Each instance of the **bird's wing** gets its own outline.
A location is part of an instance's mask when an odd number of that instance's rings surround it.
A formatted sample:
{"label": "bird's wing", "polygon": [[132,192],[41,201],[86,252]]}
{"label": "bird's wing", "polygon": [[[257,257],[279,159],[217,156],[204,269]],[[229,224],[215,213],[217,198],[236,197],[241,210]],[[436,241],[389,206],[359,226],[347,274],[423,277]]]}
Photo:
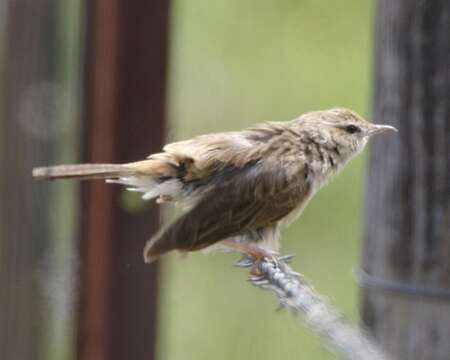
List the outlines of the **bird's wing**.
{"label": "bird's wing", "polygon": [[172,174],[174,168],[183,169],[177,173],[182,173],[187,181],[203,178],[218,170],[230,165],[240,169],[250,162],[258,160],[258,149],[266,144],[269,138],[281,133],[286,126],[286,123],[268,123],[258,125],[252,128],[242,131],[217,133],[198,136],[188,140],[171,143],[166,145],[161,153],[151,154],[148,159],[161,163],[162,167],[166,166],[169,173]]}
{"label": "bird's wing", "polygon": [[257,230],[274,224],[283,218],[300,205],[307,196],[310,189],[304,173],[308,169],[300,162],[287,168],[280,158],[276,161],[262,160],[256,163],[250,163],[226,178],[212,190],[206,193],[202,199],[189,211],[180,217],[173,223],[152,238],[148,243],[144,251],[144,257],[148,263],[160,255],[174,249],[189,251],[205,248],[221,240],[241,234]]}

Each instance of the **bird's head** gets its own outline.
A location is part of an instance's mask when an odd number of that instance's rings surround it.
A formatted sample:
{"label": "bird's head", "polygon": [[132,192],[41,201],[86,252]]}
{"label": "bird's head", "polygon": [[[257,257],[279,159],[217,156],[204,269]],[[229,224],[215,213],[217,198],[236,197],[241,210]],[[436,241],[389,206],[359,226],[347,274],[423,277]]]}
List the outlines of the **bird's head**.
{"label": "bird's head", "polygon": [[353,111],[345,108],[334,108],[328,110],[311,112],[304,115],[300,118],[300,124],[314,137],[316,141],[327,147],[327,145],[337,148],[339,152],[347,158],[357,154],[364,148],[367,143],[368,139],[375,135],[391,131],[398,132],[393,126],[372,124]]}

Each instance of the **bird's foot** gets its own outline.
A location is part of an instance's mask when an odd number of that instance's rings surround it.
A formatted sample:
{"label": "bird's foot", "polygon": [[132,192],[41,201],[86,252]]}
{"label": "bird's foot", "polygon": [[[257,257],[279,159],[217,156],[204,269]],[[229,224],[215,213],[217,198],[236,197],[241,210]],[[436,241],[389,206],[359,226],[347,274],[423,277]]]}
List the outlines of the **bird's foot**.
{"label": "bird's foot", "polygon": [[239,261],[235,263],[235,266],[242,267],[251,267],[250,271],[251,275],[256,276],[260,276],[261,274],[259,268],[261,261],[269,261],[276,264],[279,262],[275,256],[278,254],[275,252],[271,252],[267,250],[251,244],[239,243],[232,242],[234,243],[230,244],[226,244],[226,246],[244,254],[244,255]]}

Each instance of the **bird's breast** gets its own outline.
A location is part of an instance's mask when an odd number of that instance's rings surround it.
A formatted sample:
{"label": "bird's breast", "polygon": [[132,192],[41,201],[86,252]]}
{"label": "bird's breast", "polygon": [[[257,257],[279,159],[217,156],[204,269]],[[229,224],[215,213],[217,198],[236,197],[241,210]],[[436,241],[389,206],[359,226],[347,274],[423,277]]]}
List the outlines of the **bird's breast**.
{"label": "bird's breast", "polygon": [[302,196],[292,200],[297,201],[297,205],[295,207],[282,221],[282,225],[289,225],[301,216],[306,206],[316,193],[321,188],[332,178],[339,169],[339,167],[334,165],[332,161],[310,161],[305,168],[307,168],[297,177],[298,188],[303,187]]}

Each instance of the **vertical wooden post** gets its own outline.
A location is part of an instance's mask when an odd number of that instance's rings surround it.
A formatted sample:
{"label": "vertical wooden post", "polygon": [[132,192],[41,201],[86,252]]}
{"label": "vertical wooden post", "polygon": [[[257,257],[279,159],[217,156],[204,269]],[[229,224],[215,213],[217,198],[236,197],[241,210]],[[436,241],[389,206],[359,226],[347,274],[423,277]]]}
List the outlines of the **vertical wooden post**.
{"label": "vertical wooden post", "polygon": [[[160,149],[163,141],[168,43],[168,0],[151,1],[91,0],[86,2],[88,18],[85,137],[87,150],[84,158],[85,162],[123,162],[141,159],[150,153]],[[142,250],[145,242],[158,225],[158,213],[154,206],[144,211],[131,214],[120,208],[119,188],[99,182],[91,182],[84,187],[84,233],[82,249],[83,256],[79,332],[79,360],[141,359],[152,360],[155,350],[157,284],[157,269],[155,265],[148,266],[143,263]]]}
{"label": "vertical wooden post", "polygon": [[[448,360],[450,355],[450,298],[444,296],[439,299],[432,296],[432,290],[438,289],[443,294],[450,289],[450,43],[450,2],[446,0],[423,1],[419,0],[379,0],[376,34],[376,75],[374,120],[379,123],[392,124],[400,129],[397,137],[386,136],[376,140],[371,150],[369,178],[367,189],[367,213],[363,267],[366,272],[377,277],[373,287],[363,291],[362,316],[365,325],[370,328],[387,351],[397,359],[421,359]],[[386,281],[394,281],[392,292],[382,291]],[[423,295],[407,296],[405,290],[415,293],[425,290]]]}
{"label": "vertical wooden post", "polygon": [[30,175],[33,166],[51,163],[60,129],[54,122],[61,87],[58,82],[59,69],[58,54],[57,24],[58,4],[51,0],[36,1],[32,0],[7,1],[4,7],[8,15],[0,64],[0,166],[2,175],[0,179],[0,335],[0,359],[44,359],[44,338],[46,323],[44,319],[46,275],[45,269],[49,246],[51,210],[49,206],[49,188],[35,183]]}

